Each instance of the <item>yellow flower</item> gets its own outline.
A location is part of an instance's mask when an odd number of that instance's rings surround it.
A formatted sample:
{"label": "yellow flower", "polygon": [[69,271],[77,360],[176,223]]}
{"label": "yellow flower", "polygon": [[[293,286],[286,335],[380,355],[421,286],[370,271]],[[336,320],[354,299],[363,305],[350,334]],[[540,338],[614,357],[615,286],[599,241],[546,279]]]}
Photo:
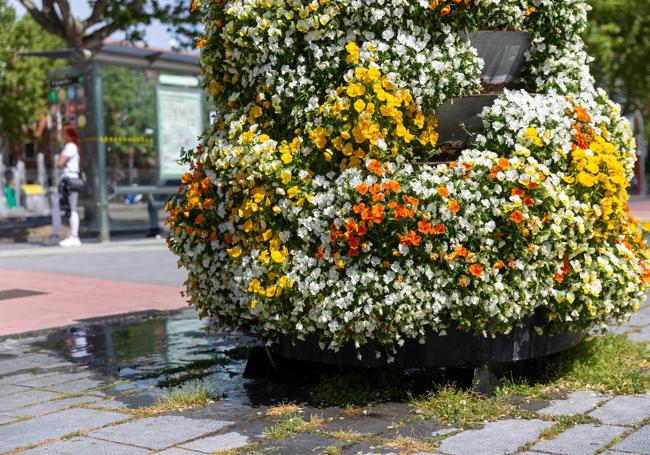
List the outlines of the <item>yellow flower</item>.
{"label": "yellow flower", "polygon": [[281,160],[282,160],[284,164],[289,164],[293,161],[293,157],[291,153],[287,152],[286,152],[281,155]]}
{"label": "yellow flower", "polygon": [[594,176],[584,172],[580,172],[577,177],[577,181],[582,185],[588,187],[592,187],[595,183],[595,181]]}
{"label": "yellow flower", "polygon": [[365,110],[366,105],[364,101],[360,99],[359,98],[356,102],[355,100],[354,106],[355,110],[360,113],[361,112]]}
{"label": "yellow flower", "polygon": [[236,246],[236,247],[229,249],[227,249],[227,252],[231,258],[236,258],[240,257],[242,253],[242,249],[240,246]]}
{"label": "yellow flower", "polygon": [[354,83],[349,85],[346,89],[346,94],[352,98],[361,96],[365,94],[366,90],[364,85],[359,83]]}
{"label": "yellow flower", "polygon": [[292,186],[287,192],[288,197],[291,199],[293,199],[299,192],[299,188],[296,186]]}
{"label": "yellow flower", "polygon": [[379,80],[381,76],[381,72],[375,67],[370,67],[368,70],[366,77],[371,81]]}
{"label": "yellow flower", "polygon": [[278,250],[275,250],[271,252],[271,259],[276,263],[280,264],[285,262],[285,257],[282,253],[282,252]]}

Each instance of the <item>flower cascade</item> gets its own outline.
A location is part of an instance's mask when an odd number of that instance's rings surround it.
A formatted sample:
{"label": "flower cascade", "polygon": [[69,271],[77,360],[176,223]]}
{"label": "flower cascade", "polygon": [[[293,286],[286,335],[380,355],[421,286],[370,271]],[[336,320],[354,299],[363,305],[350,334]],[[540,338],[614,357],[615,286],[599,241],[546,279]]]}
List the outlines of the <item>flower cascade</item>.
{"label": "flower cascade", "polygon": [[[627,187],[635,163],[634,139],[617,106],[593,86],[577,31],[584,25],[584,3],[578,0],[382,1],[222,0],[196,3],[206,16],[206,36],[201,39],[206,88],[218,106],[217,118],[189,159],[191,169],[168,205],[169,245],[188,272],[186,291],[189,302],[220,325],[258,330],[269,339],[284,333],[300,338],[315,335],[332,350],[352,341],[358,346],[373,340],[393,350],[408,338],[423,338],[427,331],[454,327],[484,335],[507,333],[531,315],[544,322],[537,330],[559,331],[600,327],[624,318],[638,307],[650,282],[649,252],[627,209]],[[533,40],[524,75],[527,90],[506,91],[482,113],[483,130],[456,161],[432,163],[439,151],[435,108],[449,98],[479,92],[481,61],[466,36],[474,28],[528,28]]]}

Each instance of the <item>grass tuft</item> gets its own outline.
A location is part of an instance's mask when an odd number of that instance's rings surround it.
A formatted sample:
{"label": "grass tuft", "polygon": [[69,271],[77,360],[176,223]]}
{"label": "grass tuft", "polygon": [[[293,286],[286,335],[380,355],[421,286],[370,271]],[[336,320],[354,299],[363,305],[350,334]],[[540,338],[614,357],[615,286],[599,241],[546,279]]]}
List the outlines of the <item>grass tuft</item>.
{"label": "grass tuft", "polygon": [[280,403],[280,404],[271,407],[266,411],[265,415],[268,416],[276,417],[284,415],[296,414],[301,410],[297,405],[293,404]]}
{"label": "grass tuft", "polygon": [[433,451],[434,447],[432,445],[428,444],[423,441],[416,439],[402,436],[398,436],[386,442],[385,445],[390,448],[399,450],[400,454],[408,455],[416,453],[428,453]]}
{"label": "grass tuft", "polygon": [[274,440],[288,437],[296,434],[314,431],[323,424],[324,420],[319,417],[312,417],[309,421],[305,421],[302,415],[295,413],[291,414],[284,414],[280,415],[275,425],[264,430],[263,433],[265,439]]}
{"label": "grass tuft", "polygon": [[542,439],[552,439],[556,437],[561,433],[577,425],[586,424],[601,424],[601,422],[597,419],[588,415],[580,414],[575,415],[567,415],[557,416],[553,418],[553,425],[541,432],[540,437]]}
{"label": "grass tuft", "polygon": [[650,392],[650,369],[648,365],[650,354],[645,343],[636,343],[629,340],[625,335],[609,334],[589,337],[573,349],[544,359],[540,359],[526,364],[531,380],[506,378],[502,381],[502,387],[498,390],[498,394],[511,394],[529,397],[550,398],[557,390],[592,390],[604,393],[623,394],[642,394]]}
{"label": "grass tuft", "polygon": [[473,428],[508,415],[514,410],[514,406],[498,398],[491,398],[471,391],[459,389],[449,385],[441,387],[424,398],[416,399],[412,401],[417,413],[425,419],[434,419],[438,422],[445,425],[453,425],[463,428]]}
{"label": "grass tuft", "polygon": [[158,398],[152,406],[139,409],[135,412],[138,417],[145,417],[170,412],[205,406],[215,401],[215,396],[212,390],[202,385],[199,385],[192,389],[186,390],[176,390],[169,392],[163,396]]}

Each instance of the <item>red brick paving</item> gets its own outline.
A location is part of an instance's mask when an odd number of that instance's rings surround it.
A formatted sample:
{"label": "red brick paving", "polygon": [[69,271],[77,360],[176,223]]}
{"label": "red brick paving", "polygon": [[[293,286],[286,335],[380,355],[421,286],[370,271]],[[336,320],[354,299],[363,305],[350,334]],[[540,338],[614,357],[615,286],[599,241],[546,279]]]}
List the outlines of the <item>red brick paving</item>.
{"label": "red brick paving", "polygon": [[4,300],[0,300],[0,336],[69,325],[81,319],[149,310],[171,310],[186,306],[180,294],[181,289],[173,286],[136,283],[121,281],[82,277],[52,273],[34,272],[0,268],[0,290],[22,289],[47,293],[48,294]]}

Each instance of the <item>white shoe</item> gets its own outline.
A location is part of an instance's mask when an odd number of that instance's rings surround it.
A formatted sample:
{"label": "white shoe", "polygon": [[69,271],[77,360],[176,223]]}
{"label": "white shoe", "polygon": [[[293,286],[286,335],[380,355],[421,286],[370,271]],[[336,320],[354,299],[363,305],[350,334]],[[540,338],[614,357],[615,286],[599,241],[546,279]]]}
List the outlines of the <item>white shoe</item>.
{"label": "white shoe", "polygon": [[59,246],[64,247],[80,247],[81,245],[80,238],[71,236],[59,242]]}

